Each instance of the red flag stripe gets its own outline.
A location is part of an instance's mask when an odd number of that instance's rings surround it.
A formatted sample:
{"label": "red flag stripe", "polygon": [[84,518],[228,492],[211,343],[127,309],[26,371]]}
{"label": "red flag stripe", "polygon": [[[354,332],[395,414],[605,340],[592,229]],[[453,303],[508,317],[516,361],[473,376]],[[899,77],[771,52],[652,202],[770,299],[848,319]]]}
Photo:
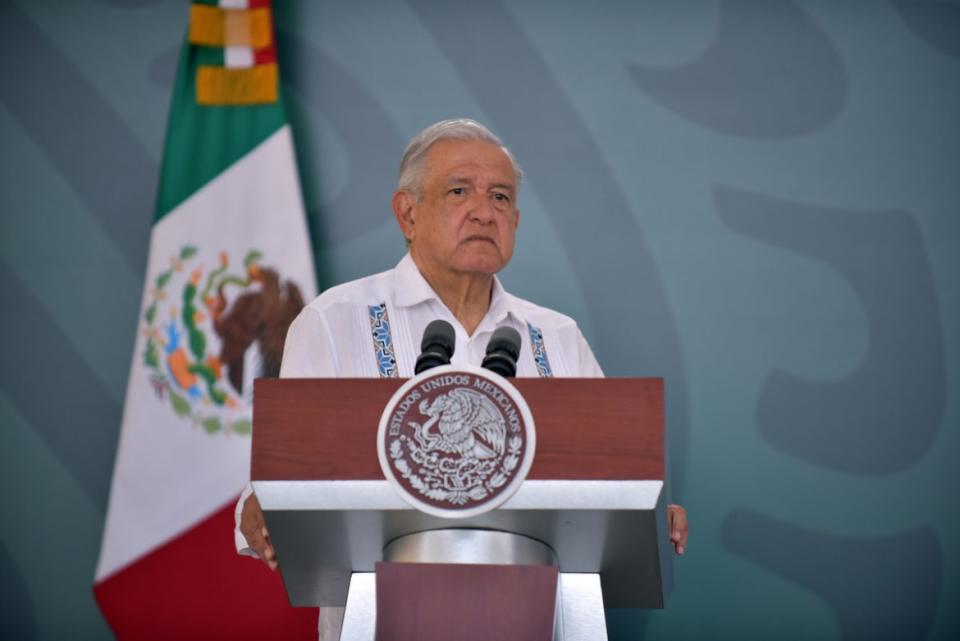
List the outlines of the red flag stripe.
{"label": "red flag stripe", "polygon": [[209,640],[299,639],[315,641],[317,637],[317,608],[290,608],[279,572],[271,572],[261,561],[237,556],[233,545],[234,507],[231,503],[176,538],[94,586],[95,597],[106,619],[120,640]]}

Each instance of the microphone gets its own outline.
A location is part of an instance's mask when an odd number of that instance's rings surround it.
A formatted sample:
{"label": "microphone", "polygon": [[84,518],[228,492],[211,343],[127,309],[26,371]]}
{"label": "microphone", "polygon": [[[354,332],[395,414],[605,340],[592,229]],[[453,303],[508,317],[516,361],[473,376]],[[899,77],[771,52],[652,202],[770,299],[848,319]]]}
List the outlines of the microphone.
{"label": "microphone", "polygon": [[488,343],[486,354],[482,363],[482,367],[495,372],[506,378],[515,377],[521,342],[521,334],[511,326],[501,326],[494,331]]}
{"label": "microphone", "polygon": [[424,331],[421,346],[421,353],[416,360],[415,369],[415,375],[437,366],[449,364],[455,348],[455,332],[453,326],[445,320],[438,319],[429,323]]}

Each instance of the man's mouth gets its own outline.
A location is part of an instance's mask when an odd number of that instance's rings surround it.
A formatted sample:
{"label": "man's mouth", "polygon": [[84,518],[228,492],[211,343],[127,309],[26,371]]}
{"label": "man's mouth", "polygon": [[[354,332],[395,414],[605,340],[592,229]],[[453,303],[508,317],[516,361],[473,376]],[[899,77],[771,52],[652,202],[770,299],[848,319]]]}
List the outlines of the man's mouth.
{"label": "man's mouth", "polygon": [[477,241],[486,242],[491,244],[496,245],[496,242],[492,238],[485,236],[478,235],[474,235],[466,238],[464,242],[472,242]]}

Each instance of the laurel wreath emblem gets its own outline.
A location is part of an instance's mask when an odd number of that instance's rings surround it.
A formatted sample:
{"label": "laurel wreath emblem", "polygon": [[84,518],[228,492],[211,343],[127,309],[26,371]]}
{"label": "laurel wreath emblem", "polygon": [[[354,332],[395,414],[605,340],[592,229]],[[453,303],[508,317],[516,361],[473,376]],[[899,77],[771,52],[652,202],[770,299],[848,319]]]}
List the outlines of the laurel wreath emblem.
{"label": "laurel wreath emblem", "polygon": [[469,500],[481,501],[506,483],[519,463],[521,458],[523,442],[519,435],[508,438],[506,451],[500,463],[495,459],[479,460],[472,458],[439,455],[436,451],[427,452],[414,440],[403,434],[390,442],[390,455],[394,468],[417,491],[432,500],[446,502],[459,507]]}

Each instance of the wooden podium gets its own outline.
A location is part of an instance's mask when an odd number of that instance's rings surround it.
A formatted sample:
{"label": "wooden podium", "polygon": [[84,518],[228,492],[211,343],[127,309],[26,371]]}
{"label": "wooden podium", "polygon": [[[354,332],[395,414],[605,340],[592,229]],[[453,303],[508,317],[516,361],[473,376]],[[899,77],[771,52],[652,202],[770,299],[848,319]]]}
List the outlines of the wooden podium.
{"label": "wooden podium", "polygon": [[536,425],[537,441],[534,463],[519,490],[497,510],[466,519],[447,519],[418,512],[401,499],[384,478],[377,458],[377,430],[382,410],[403,379],[263,379],[256,381],[251,476],[277,555],[290,602],[296,606],[347,606],[342,639],[373,640],[374,587],[372,574],[378,561],[410,562],[527,563],[524,551],[505,554],[496,537],[506,536],[523,547],[543,549],[560,571],[554,639],[606,639],[603,608],[663,608],[672,587],[672,546],[669,540],[664,476],[663,379],[648,378],[566,379],[512,379],[529,405]]}

